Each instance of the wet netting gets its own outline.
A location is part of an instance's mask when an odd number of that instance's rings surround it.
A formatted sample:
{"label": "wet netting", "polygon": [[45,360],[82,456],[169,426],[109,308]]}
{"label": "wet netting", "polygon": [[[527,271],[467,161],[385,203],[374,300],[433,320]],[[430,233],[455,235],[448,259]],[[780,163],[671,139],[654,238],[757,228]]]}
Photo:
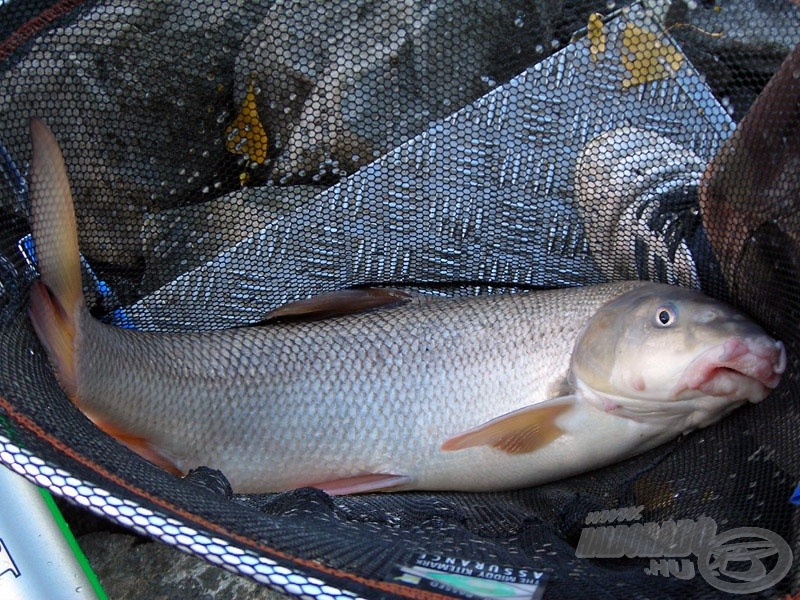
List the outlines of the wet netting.
{"label": "wet netting", "polygon": [[[588,0],[462,1],[339,0],[335,1],[12,1],[0,2],[0,419],[0,460],[53,492],[116,522],[286,592],[311,597],[707,598],[747,592],[780,599],[799,590],[800,514],[790,499],[800,479],[800,393],[797,386],[800,339],[800,6],[795,0],[620,3]],[[371,493],[336,497],[309,486],[278,493],[236,494],[212,463],[181,479],[144,460],[95,426],[63,393],[25,308],[38,268],[28,220],[32,117],[46,122],[61,146],[75,199],[84,295],[93,317],[121,328],[155,331],[217,330],[253,324],[279,306],[329,291],[389,285],[427,296],[476,296],[644,278],[694,288],[740,307],[785,345],[789,364],[778,388],[759,404],[747,403],[714,425],[688,433],[623,462],[567,479],[512,491]],[[208,421],[224,419],[226,408],[208,405]],[[387,434],[402,440],[409,432],[397,428]]]}

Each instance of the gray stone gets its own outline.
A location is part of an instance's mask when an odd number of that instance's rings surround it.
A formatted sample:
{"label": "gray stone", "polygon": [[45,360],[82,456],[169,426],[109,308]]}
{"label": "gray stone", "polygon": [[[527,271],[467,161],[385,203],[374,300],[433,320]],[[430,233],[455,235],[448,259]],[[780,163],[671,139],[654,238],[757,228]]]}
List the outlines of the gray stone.
{"label": "gray stone", "polygon": [[705,74],[711,89],[738,122],[742,118],[763,87],[787,55],[797,43],[797,25],[800,20],[800,6],[790,1],[783,2],[742,0],[732,0],[722,3],[712,3],[677,0],[672,5],[666,24],[690,60],[701,73]]}
{"label": "gray stone", "polygon": [[[184,0],[169,0],[144,7],[124,0],[114,0],[91,7],[75,20],[40,36],[26,55],[0,78],[0,130],[13,157],[28,158],[30,151],[27,127],[28,116],[40,116],[50,125],[60,142],[72,180],[83,252],[92,259],[129,267],[140,261],[141,243],[137,240],[145,207],[167,207],[182,204],[224,176],[235,179],[223,141],[230,100],[230,80],[235,48],[255,23],[242,22],[244,18],[256,19],[259,5],[241,0],[214,0],[204,3],[202,11]],[[228,165],[224,174],[219,165]]]}
{"label": "gray stone", "polygon": [[516,72],[499,72],[497,65],[514,57],[501,56],[510,37],[504,33],[518,31],[526,48],[550,49],[554,19],[560,10],[555,0],[533,3],[486,3],[479,0],[422,3],[409,0],[343,0],[321,3],[311,0],[280,0],[274,4],[261,24],[252,30],[243,43],[236,62],[237,98],[244,98],[251,77],[256,79],[258,112],[271,132],[278,155],[272,176],[279,180],[331,180],[366,164],[407,139],[425,130],[429,124],[464,106]]}
{"label": "gray stone", "polygon": [[165,600],[182,599],[211,600],[219,598],[234,600],[280,600],[285,596],[245,577],[228,571],[162,543],[158,543],[133,535],[120,533],[94,532],[80,536],[79,543],[109,598],[116,600]]}
{"label": "gray stone", "polygon": [[[0,131],[11,154],[21,162],[31,154],[26,121],[33,114],[46,120],[60,141],[72,182],[83,252],[90,260],[124,268],[142,268],[141,231],[145,213],[172,208],[234,189],[243,170],[225,147],[226,132],[253,72],[257,75],[259,112],[272,140],[271,153],[278,149],[274,174],[277,179],[295,177],[328,182],[364,164],[468,102],[552,49],[550,41],[559,2],[546,0],[529,5],[521,0],[499,4],[468,0],[459,3],[375,0],[249,2],[214,0],[200,4],[169,0],[146,7],[121,0],[111,0],[71,12],[70,19],[37,37],[20,60],[0,76]],[[267,162],[252,180],[265,177],[272,165]]]}

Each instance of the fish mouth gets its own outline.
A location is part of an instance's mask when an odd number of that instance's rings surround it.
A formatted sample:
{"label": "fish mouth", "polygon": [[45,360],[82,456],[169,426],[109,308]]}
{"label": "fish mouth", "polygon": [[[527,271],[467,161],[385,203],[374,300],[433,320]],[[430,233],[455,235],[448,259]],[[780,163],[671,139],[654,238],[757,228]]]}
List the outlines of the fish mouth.
{"label": "fish mouth", "polygon": [[743,338],[735,337],[706,350],[689,365],[675,388],[673,397],[678,398],[692,392],[700,392],[705,395],[717,397],[727,397],[733,401],[748,400],[752,402],[761,402],[779,383],[782,375],[786,368],[786,354],[784,346],[781,342],[765,336]]}

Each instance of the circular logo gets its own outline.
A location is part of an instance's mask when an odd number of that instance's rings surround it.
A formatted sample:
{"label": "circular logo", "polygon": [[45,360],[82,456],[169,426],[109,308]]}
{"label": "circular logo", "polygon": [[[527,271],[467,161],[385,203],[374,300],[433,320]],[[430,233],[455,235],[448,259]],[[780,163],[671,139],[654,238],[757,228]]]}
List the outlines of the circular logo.
{"label": "circular logo", "polygon": [[788,572],[791,567],[793,556],[791,549],[782,537],[766,529],[754,527],[743,527],[734,529],[721,533],[710,539],[707,545],[698,555],[698,569],[703,578],[712,586],[721,591],[735,594],[754,593],[771,587],[780,581]]}

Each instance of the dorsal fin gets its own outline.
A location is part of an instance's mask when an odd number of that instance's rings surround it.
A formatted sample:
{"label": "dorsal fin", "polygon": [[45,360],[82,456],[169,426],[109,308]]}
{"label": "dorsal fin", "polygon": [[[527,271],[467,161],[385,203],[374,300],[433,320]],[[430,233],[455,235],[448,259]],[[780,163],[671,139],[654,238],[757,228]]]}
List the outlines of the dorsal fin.
{"label": "dorsal fin", "polygon": [[282,322],[300,320],[319,320],[398,306],[407,303],[412,299],[412,295],[400,290],[388,288],[366,288],[364,289],[348,289],[325,293],[306,299],[288,303],[269,312],[262,320],[254,325],[262,325],[277,321]]}

